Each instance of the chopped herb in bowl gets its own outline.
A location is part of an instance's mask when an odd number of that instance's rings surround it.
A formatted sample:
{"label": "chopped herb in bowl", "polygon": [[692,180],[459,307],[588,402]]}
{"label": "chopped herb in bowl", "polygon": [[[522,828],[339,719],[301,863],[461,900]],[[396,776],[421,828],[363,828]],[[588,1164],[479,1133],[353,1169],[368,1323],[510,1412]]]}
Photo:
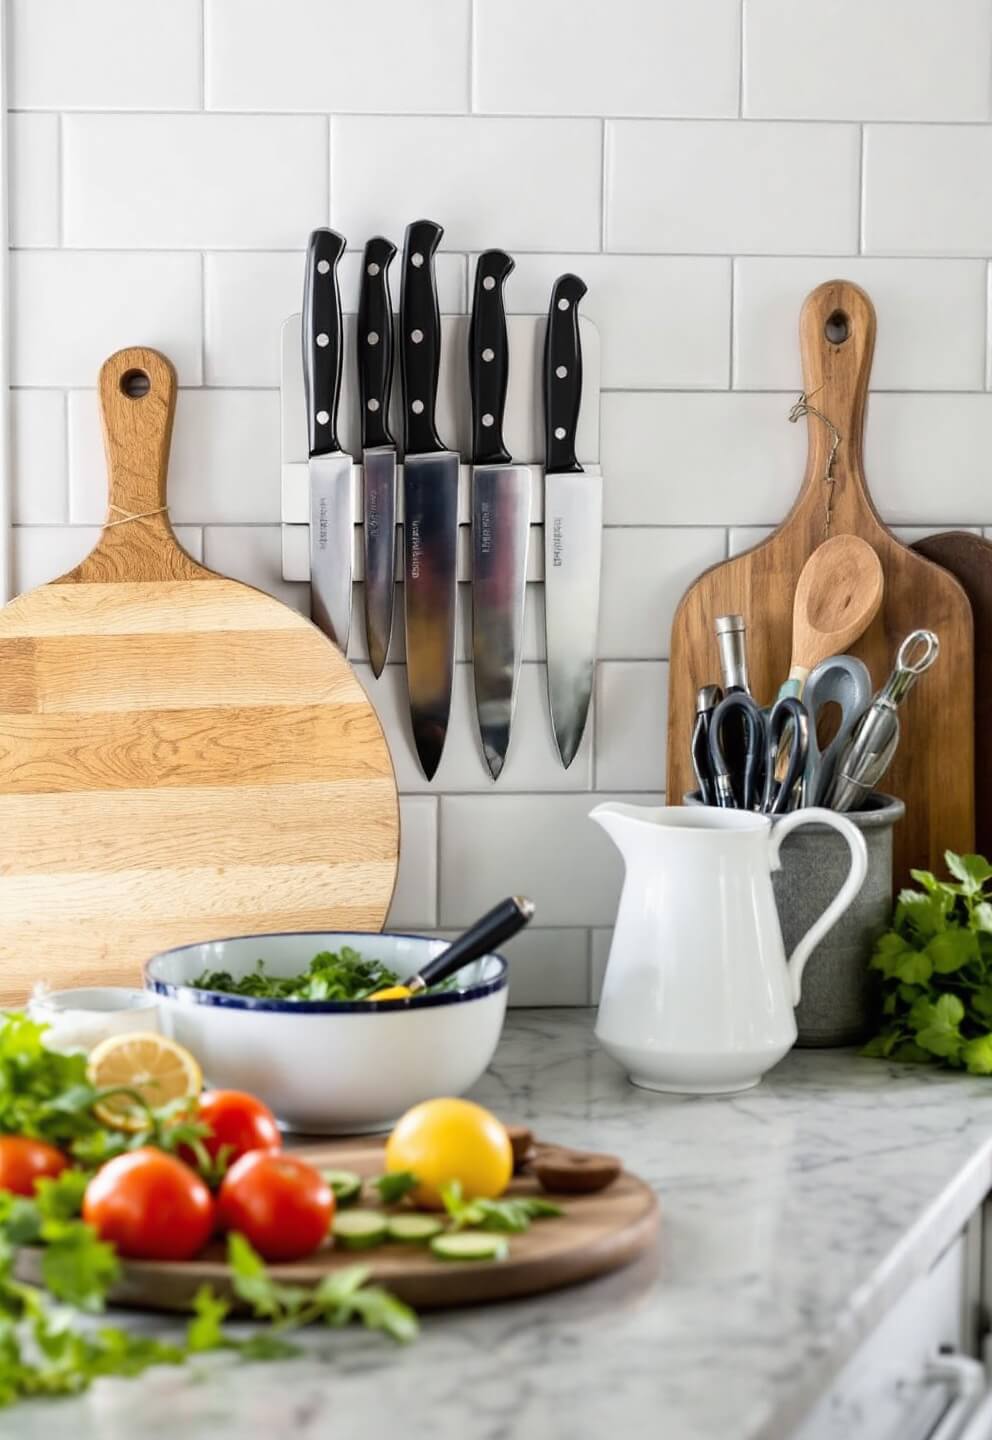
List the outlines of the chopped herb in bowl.
{"label": "chopped herb in bowl", "polygon": [[[343,946],[340,951],[322,951],[314,957],[305,973],[290,977],[276,977],[266,972],[264,960],[259,959],[253,971],[238,978],[225,971],[205,971],[190,983],[193,987],[241,996],[281,1000],[318,1001],[358,1001],[367,999],[378,991],[400,984],[400,977],[379,960],[365,957],[351,947]],[[450,980],[429,988],[434,991],[450,988],[454,982]]]}

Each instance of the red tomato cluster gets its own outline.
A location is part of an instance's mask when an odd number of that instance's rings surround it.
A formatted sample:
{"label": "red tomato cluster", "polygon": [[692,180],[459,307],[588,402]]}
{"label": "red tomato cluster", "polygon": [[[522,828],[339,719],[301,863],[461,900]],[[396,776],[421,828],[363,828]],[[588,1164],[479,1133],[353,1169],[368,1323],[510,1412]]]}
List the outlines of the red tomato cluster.
{"label": "red tomato cluster", "polygon": [[[82,1217],[124,1257],[144,1259],[186,1261],[199,1253],[217,1230],[239,1230],[266,1261],[297,1260],[317,1249],[327,1236],[334,1216],[334,1196],[321,1174],[306,1162],[281,1152],[281,1135],[271,1110],[253,1096],[237,1091],[207,1091],[200,1097],[197,1118],[211,1129],[202,1142],[213,1160],[224,1153],[229,1166],[215,1197],[193,1167],[194,1157],[187,1149],[177,1156],[149,1146],[116,1157],[103,1165],[86,1187]],[[56,1176],[71,1163],[63,1153],[46,1143],[17,1136],[0,1136],[0,1189],[30,1196],[39,1177]]]}

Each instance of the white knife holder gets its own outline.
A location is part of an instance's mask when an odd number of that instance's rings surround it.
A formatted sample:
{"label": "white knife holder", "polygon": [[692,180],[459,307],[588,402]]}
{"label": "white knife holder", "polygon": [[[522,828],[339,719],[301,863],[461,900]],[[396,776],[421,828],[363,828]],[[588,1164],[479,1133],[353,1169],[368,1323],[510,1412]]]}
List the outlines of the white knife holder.
{"label": "white knife holder", "polygon": [[[543,410],[541,368],[546,322],[546,316],[508,315],[509,377],[504,425],[505,442],[515,462],[531,464],[534,475],[528,581],[543,581]],[[309,582],[309,490],[302,366],[301,315],[295,314],[283,323],[281,338],[281,494],[283,579]],[[470,511],[471,418],[467,357],[468,315],[442,315],[442,340],[436,422],[442,439],[460,452],[459,493],[458,580],[471,580]],[[577,457],[586,470],[600,473],[600,337],[595,324],[580,316],[583,369],[583,388],[576,440]],[[355,315],[344,316],[344,358],[338,430],[344,450],[360,461],[361,449],[355,356]],[[356,462],[353,472],[355,495],[354,579],[364,579],[361,464]],[[390,429],[401,448],[402,428],[398,344],[390,408]],[[403,522],[402,483],[397,486],[397,520]],[[397,548],[397,580],[402,581],[402,550]],[[403,542],[397,528],[397,547]]]}

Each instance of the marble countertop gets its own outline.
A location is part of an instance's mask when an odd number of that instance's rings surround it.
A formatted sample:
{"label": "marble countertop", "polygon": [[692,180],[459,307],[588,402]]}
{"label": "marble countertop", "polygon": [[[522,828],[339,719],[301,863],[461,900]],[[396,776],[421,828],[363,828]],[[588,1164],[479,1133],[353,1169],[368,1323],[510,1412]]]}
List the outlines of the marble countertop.
{"label": "marble countertop", "polygon": [[[862,1338],[917,1275],[926,1270],[992,1186],[992,1090],[990,1082],[859,1058],[849,1052],[795,1051],[755,1090],[729,1098],[671,1098],[634,1089],[594,1043],[590,1010],[512,1011],[494,1064],[474,1094],[506,1118],[528,1123],[545,1137],[620,1153],[661,1195],[662,1233],[658,1255],[604,1279],[532,1300],[425,1317],[419,1343],[405,1349],[356,1331],[308,1334],[305,1358],[251,1367],[216,1356],[178,1370],[158,1369],[135,1381],[102,1381],[78,1400],[26,1404],[0,1416],[0,1432],[26,1440],[268,1440],[273,1438],[368,1440],[392,1433],[441,1440],[580,1440],[657,1433],[675,1440],[784,1440]],[[165,1334],[170,1323],[160,1318],[120,1314],[114,1319]]]}

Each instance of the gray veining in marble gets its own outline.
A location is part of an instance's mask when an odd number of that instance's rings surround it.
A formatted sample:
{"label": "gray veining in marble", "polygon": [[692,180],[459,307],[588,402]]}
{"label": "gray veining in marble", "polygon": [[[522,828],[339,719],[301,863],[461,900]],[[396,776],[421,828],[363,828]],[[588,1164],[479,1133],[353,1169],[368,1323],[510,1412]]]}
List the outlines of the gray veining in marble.
{"label": "gray veining in marble", "polygon": [[[103,1381],[79,1400],[28,1405],[0,1414],[0,1433],[26,1440],[271,1440],[275,1436],[304,1440],[371,1440],[391,1433],[433,1440],[579,1440],[656,1435],[668,1440],[777,1440],[788,1435],[849,1354],[915,1276],[926,1270],[992,1185],[992,1082],[856,1058],[851,1052],[794,1052],[756,1090],[733,1098],[681,1098],[634,1090],[593,1041],[591,1011],[512,1011],[494,1065],[474,1094],[506,1118],[531,1123],[543,1136],[618,1153],[661,1193],[663,1220],[659,1256],[600,1281],[534,1300],[427,1317],[420,1342],[406,1350],[358,1332],[309,1334],[306,1359],[248,1367],[217,1357],[180,1370],[159,1369],[136,1381]],[[168,1334],[168,1321],[130,1315],[126,1322]]]}

